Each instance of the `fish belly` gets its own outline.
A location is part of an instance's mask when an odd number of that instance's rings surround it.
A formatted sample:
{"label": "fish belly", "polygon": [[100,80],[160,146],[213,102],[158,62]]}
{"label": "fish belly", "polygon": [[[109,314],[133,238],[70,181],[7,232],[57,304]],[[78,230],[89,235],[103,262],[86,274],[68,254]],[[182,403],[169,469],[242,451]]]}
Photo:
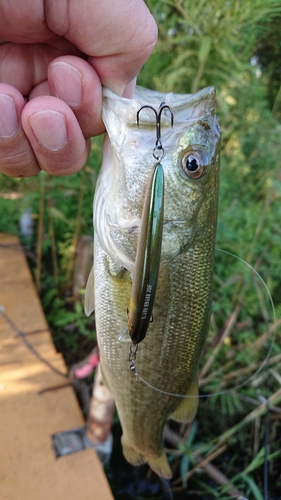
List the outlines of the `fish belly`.
{"label": "fish belly", "polygon": [[[114,396],[123,432],[122,440],[123,452],[127,460],[135,466],[147,462],[158,475],[167,478],[172,476],[163,447],[163,432],[166,421],[170,418],[185,422],[190,421],[194,418],[197,408],[197,374],[198,362],[208,329],[211,303],[211,287],[213,262],[209,252],[213,249],[214,242],[212,237],[201,246],[196,246],[180,254],[168,264],[161,266],[153,312],[153,321],[150,325],[145,340],[139,344],[136,363],[140,377],[151,386],[146,385],[140,378],[130,371],[128,358],[129,352],[129,343],[117,341],[119,335],[126,325],[128,307],[132,283],[131,273],[116,264],[103,251],[96,236],[94,261],[95,271],[95,311],[101,362],[104,381]],[[176,395],[186,395],[190,397],[176,397]]]}

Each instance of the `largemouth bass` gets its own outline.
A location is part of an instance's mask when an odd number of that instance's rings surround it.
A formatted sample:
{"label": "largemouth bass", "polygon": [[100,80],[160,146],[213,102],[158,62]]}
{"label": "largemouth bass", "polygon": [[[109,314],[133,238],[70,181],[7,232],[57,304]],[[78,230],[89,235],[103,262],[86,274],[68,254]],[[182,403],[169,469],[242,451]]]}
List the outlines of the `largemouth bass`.
{"label": "largemouth bass", "polygon": [[[120,98],[105,88],[103,102],[103,118],[107,131],[104,143],[103,161],[97,184],[94,202],[94,265],[88,281],[85,300],[85,310],[88,315],[95,309],[100,359],[104,382],[113,393],[123,432],[122,440],[123,452],[129,462],[137,466],[145,462],[161,477],[170,478],[171,472],[163,447],[163,429],[168,418],[183,422],[191,421],[196,413],[198,401],[197,371],[199,358],[208,332],[211,307],[213,269],[218,197],[220,137],[219,127],[214,111],[215,88],[204,89],[194,95],[163,94],[138,87],[133,99]],[[161,121],[162,144],[166,153],[161,161],[164,174],[165,196],[160,267],[151,323],[144,339],[138,346],[135,370],[139,376],[130,371],[128,359],[130,345],[117,339],[126,326],[143,208],[147,186],[155,160],[152,155],[155,144],[155,115],[148,109],[142,109],[138,128],[136,116],[140,107],[149,105],[157,109],[163,102],[172,108],[175,123],[172,129],[170,115],[163,110]]]}

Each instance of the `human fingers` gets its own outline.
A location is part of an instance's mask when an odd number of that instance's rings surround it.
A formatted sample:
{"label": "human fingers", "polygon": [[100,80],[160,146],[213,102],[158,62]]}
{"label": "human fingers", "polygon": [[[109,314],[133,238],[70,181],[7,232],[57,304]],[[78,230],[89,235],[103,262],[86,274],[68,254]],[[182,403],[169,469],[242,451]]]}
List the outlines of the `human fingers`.
{"label": "human fingers", "polygon": [[[10,83],[18,86],[18,90],[28,95],[29,100],[39,96],[53,95],[58,97],[71,107],[85,137],[91,137],[104,132],[104,125],[101,117],[102,95],[101,82],[96,72],[88,62],[76,56],[61,56],[50,61],[48,72],[46,65],[58,50],[62,49],[61,44],[56,44],[52,48],[35,46],[32,57],[30,47],[15,45],[9,48],[5,55],[6,64],[0,66],[0,79],[6,80]],[[12,148],[15,152],[22,142],[26,144],[24,135],[19,139],[18,135],[14,139],[18,143]],[[7,175],[21,175],[15,167],[11,169],[10,162]],[[132,97],[134,85],[128,85],[126,97]],[[17,76],[12,77],[12,66],[17,61]],[[24,175],[32,175],[29,163],[25,170]],[[1,171],[6,172],[6,162],[0,167]],[[32,171],[37,171],[34,160]],[[28,76],[28,67],[34,69]],[[10,148],[11,138],[7,144],[8,149]],[[13,152],[10,157],[10,161],[14,157]],[[0,136],[2,126],[0,121]],[[18,134],[23,134],[21,128]],[[48,76],[48,80],[43,79]]]}
{"label": "human fingers", "polygon": [[[43,82],[33,89],[29,96],[30,99],[44,95],[52,95],[57,97],[64,101],[73,111],[78,121],[84,136],[89,137],[101,134],[106,130],[101,116],[102,102],[102,89],[100,80],[97,74],[93,68],[87,61],[75,56],[60,56],[50,63],[48,71],[48,82]],[[124,93],[124,97],[132,97],[135,86],[135,80],[128,84]]]}
{"label": "human fingers", "polygon": [[13,85],[25,95],[29,94],[34,86],[40,84],[45,78],[46,69],[51,60],[64,54],[72,54],[82,57],[88,57],[88,61],[96,71],[103,85],[122,95],[127,85],[137,76],[139,71],[150,55],[155,45],[157,37],[157,27],[155,22],[143,0],[118,0],[118,2],[110,0],[59,0],[40,0],[29,2],[28,8],[19,0],[8,2],[0,0],[0,57],[1,61],[0,76],[0,81]]}
{"label": "human fingers", "polygon": [[23,129],[21,125],[21,114],[25,104],[23,96],[12,86],[4,84],[0,84],[0,171],[8,176],[19,177],[23,177],[36,175],[40,170],[29,142],[26,137]]}
{"label": "human fingers", "polygon": [[110,0],[97,0],[93,1],[87,0],[61,0],[58,10],[57,0],[48,0],[46,14],[46,22],[51,31],[64,37],[89,57],[88,61],[96,71],[103,85],[122,95],[126,87],[137,75],[143,65],[149,57],[155,45],[157,38],[157,27],[153,18],[143,0],[118,0],[118,2]]}
{"label": "human fingers", "polygon": [[90,64],[83,59],[73,56],[63,56],[55,59],[49,66],[48,79],[50,93],[64,101],[73,111],[77,119],[85,137],[89,137],[98,135],[104,132],[104,125],[101,118],[102,98],[102,89],[100,80],[97,74]]}
{"label": "human fingers", "polygon": [[26,104],[22,112],[21,120],[23,129],[36,157],[39,168],[44,170],[53,175],[62,175],[71,174],[82,168],[86,162],[90,151],[90,139],[86,141],[74,114],[67,104],[57,98],[50,96],[41,97],[33,99]]}
{"label": "human fingers", "polygon": [[[49,66],[48,81],[44,81],[33,88],[29,95],[30,102],[26,104],[21,94],[12,86],[2,85],[2,101],[0,95],[0,137],[0,171],[7,175],[16,177],[37,175],[41,168],[53,174],[60,175],[71,173],[82,167],[87,159],[84,137],[90,137],[104,132],[104,125],[101,118],[102,96],[102,90],[99,78],[89,63],[75,56],[62,56],[53,60]],[[59,124],[60,115],[54,113],[53,103],[58,104],[58,100],[46,101],[45,97],[51,94],[59,98],[73,110],[78,123],[74,120],[73,114],[66,113],[65,117],[71,128],[72,134],[71,145],[63,145],[60,149],[59,145],[50,146],[51,151],[41,145],[46,145],[45,141],[49,139],[50,130],[55,133],[55,138],[59,139],[55,124],[52,128],[42,126],[42,123],[54,122],[63,131]],[[33,120],[36,130],[33,134],[30,119],[25,117],[31,112],[35,114],[35,107],[40,111],[39,118]],[[18,129],[7,134],[6,128],[14,116]],[[9,105],[13,108],[13,112],[8,113],[5,109]],[[36,101],[31,108],[30,104],[36,96]],[[5,96],[5,91],[8,87],[10,94]],[[22,113],[22,127],[19,119]],[[49,120],[45,116],[49,111]],[[50,110],[46,108],[51,105]],[[26,109],[22,112],[25,105]],[[44,109],[44,113],[40,112]]]}
{"label": "human fingers", "polygon": [[[94,2],[87,0],[61,0],[59,5],[53,0],[46,0],[42,12],[47,15],[41,20],[48,25],[49,32],[44,40],[49,41],[53,54],[47,53],[45,45],[39,43],[43,41],[37,29],[32,31],[31,26],[23,34],[24,23],[12,23],[7,35],[12,43],[4,49],[9,51],[8,57],[2,58],[0,80],[14,85],[25,95],[34,96],[39,94],[52,92],[45,79],[46,69],[56,56],[68,53],[73,54],[80,49],[96,71],[102,84],[121,94],[126,90],[126,97],[131,96],[133,86],[129,84],[151,53],[156,40],[156,26],[145,5],[142,0],[119,0],[118,4],[109,0],[98,0]],[[7,171],[7,175],[33,175],[41,168],[58,175],[75,171],[86,162],[88,142],[84,140],[81,130],[75,117],[65,103],[56,98],[53,102],[40,99],[32,99],[22,111],[22,123],[14,133],[9,135],[2,134],[5,143],[2,152],[2,171]],[[61,130],[66,132],[64,136],[65,143],[52,145],[47,144],[56,129],[60,120],[65,127]],[[15,115],[18,121],[24,101],[19,102],[19,96],[16,94]],[[86,134],[91,133],[88,116],[82,123]],[[61,44],[70,44],[64,38],[76,49],[69,52]],[[19,42],[38,42],[33,46],[21,46]],[[71,152],[70,137],[75,149],[73,156]],[[19,57],[11,57],[11,51],[15,50]],[[82,119],[82,113],[76,108],[78,119]],[[59,101],[64,108],[58,110],[56,105]],[[93,120],[98,131],[99,119]],[[58,126],[57,138],[63,137]],[[94,103],[98,107],[98,92]],[[0,135],[4,119],[0,124]],[[52,38],[47,40],[50,32]],[[34,154],[30,146],[34,146]],[[32,33],[32,40],[28,37]],[[56,35],[53,39],[52,32]],[[29,141],[25,138],[24,131]],[[31,57],[28,61],[27,55]]]}
{"label": "human fingers", "polygon": [[85,164],[89,153],[90,141],[85,141],[83,134],[73,113],[65,103],[53,97],[36,98],[25,105],[24,99],[18,91],[9,85],[0,84],[0,171],[8,176],[19,177],[26,177],[35,175],[42,169],[55,175],[63,175],[75,172]]}
{"label": "human fingers", "polygon": [[[18,89],[24,96],[28,96],[35,87],[47,81],[48,69],[49,64],[56,58],[62,55],[71,55],[82,56],[80,52],[74,45],[63,39],[53,43],[49,44],[36,43],[38,44],[8,42],[0,44],[0,82],[9,84]],[[0,27],[1,25],[1,17],[0,19]]]}

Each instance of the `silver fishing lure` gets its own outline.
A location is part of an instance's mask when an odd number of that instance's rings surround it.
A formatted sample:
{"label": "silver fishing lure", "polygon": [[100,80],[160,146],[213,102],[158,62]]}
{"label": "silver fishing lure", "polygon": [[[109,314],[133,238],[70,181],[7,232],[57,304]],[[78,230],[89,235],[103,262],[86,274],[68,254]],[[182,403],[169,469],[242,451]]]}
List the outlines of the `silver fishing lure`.
{"label": "silver fishing lure", "polygon": [[173,113],[170,107],[161,102],[158,113],[152,106],[142,106],[137,113],[137,123],[139,127],[139,115],[143,108],[148,108],[154,111],[156,118],[156,143],[153,151],[153,155],[157,162],[153,167],[146,191],[144,201],[139,238],[137,249],[131,294],[128,313],[128,326],[119,337],[119,340],[129,339],[133,344],[137,344],[144,339],[151,320],[153,307],[157,285],[161,254],[164,208],[164,173],[163,168],[160,162],[164,155],[164,150],[161,139],[161,115],[164,109],[168,109],[171,114],[171,126],[173,126]]}

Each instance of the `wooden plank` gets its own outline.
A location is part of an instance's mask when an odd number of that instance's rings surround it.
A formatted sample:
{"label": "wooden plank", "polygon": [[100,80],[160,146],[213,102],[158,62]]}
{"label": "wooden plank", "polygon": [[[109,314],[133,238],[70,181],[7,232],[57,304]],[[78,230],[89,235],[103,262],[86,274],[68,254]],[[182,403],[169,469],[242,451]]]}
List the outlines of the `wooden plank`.
{"label": "wooden plank", "polygon": [[[62,500],[76,500],[81,497],[85,500],[112,500],[113,498],[102,467],[94,449],[88,449],[56,459],[51,440],[52,434],[83,426],[84,422],[75,395],[66,378],[56,373],[34,356],[9,324],[0,315],[0,404],[1,408],[0,429],[0,500]],[[47,324],[23,253],[20,249],[18,240],[15,236],[0,234],[0,306],[4,306],[5,312],[21,332],[31,332],[38,331],[38,333],[29,333],[25,336],[38,353],[64,375],[67,371],[62,357],[55,350]]]}

